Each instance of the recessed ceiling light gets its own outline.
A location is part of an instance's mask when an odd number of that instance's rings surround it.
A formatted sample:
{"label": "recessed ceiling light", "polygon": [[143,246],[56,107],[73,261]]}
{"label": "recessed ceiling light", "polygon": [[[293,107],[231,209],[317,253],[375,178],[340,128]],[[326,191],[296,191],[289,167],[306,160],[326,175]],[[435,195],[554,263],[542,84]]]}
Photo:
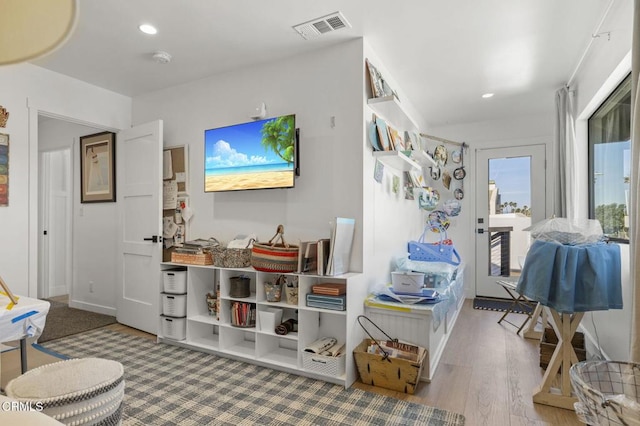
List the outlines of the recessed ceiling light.
{"label": "recessed ceiling light", "polygon": [[142,24],[139,26],[139,30],[146,34],[148,34],[153,35],[157,33],[157,29],[152,25],[148,24]]}
{"label": "recessed ceiling light", "polygon": [[482,98],[486,98],[484,99],[490,98],[494,96],[494,93],[486,93],[482,95]]}

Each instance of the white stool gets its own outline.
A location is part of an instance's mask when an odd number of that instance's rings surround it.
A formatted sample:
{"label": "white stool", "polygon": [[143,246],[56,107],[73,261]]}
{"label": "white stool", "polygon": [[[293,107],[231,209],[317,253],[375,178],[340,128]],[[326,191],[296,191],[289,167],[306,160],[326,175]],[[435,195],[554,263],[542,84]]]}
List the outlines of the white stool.
{"label": "white stool", "polygon": [[122,414],[122,404],[125,386],[123,366],[119,362],[97,358],[83,358],[63,361],[45,365],[31,370],[9,382],[5,390],[8,397],[35,407],[41,407],[43,413],[65,424],[84,425],[115,425],[120,423]]}

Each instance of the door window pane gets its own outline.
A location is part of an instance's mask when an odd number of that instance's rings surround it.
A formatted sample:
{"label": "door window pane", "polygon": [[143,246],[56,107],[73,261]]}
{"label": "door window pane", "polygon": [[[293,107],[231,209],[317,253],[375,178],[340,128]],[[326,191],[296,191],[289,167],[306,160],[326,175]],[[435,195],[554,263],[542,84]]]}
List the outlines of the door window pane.
{"label": "door window pane", "polygon": [[531,156],[495,158],[489,160],[489,254],[489,276],[517,277],[520,273],[529,244],[529,233],[522,230],[531,225],[531,211],[533,207],[531,201]]}

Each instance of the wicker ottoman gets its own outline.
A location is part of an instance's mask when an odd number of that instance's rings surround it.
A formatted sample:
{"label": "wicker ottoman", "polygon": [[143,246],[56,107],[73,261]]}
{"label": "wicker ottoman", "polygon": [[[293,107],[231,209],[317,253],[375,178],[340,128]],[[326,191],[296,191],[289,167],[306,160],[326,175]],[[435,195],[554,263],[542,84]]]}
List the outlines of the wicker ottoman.
{"label": "wicker ottoman", "polygon": [[67,425],[115,425],[120,424],[125,385],[123,366],[119,362],[97,358],[83,358],[63,361],[45,365],[29,371],[9,382],[5,390],[8,397],[35,407],[42,407],[42,412]]}

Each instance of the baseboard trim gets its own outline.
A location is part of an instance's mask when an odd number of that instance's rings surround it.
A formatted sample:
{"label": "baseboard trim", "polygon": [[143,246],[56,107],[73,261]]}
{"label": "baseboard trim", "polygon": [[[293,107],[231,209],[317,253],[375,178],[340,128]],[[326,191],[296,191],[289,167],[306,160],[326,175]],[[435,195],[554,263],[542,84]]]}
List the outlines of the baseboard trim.
{"label": "baseboard trim", "polygon": [[83,310],[102,314],[112,316],[116,316],[117,311],[115,308],[98,305],[80,301],[74,300],[69,300],[69,307]]}
{"label": "baseboard trim", "polygon": [[584,334],[585,340],[585,347],[587,360],[601,360],[601,353],[605,360],[612,360],[601,347],[600,349],[596,340],[589,332],[586,328],[581,325],[577,329]]}

